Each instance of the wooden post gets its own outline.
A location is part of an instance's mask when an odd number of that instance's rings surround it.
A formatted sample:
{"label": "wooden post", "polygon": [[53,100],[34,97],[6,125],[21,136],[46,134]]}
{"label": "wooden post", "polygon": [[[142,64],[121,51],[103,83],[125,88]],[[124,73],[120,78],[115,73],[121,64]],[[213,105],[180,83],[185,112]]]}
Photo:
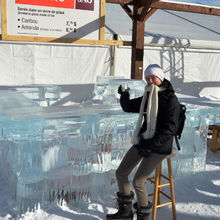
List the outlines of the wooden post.
{"label": "wooden post", "polygon": [[138,18],[142,11],[144,7],[145,6],[141,6],[141,8],[139,5],[135,4],[133,10],[134,18],[133,23],[132,42],[132,48],[131,67],[131,78],[134,79],[142,79],[143,69],[143,64],[144,46],[144,36],[145,22],[143,21],[139,21]]}
{"label": "wooden post", "polygon": [[100,29],[99,40],[103,40],[104,42],[105,38],[105,0],[101,0],[100,13]]}

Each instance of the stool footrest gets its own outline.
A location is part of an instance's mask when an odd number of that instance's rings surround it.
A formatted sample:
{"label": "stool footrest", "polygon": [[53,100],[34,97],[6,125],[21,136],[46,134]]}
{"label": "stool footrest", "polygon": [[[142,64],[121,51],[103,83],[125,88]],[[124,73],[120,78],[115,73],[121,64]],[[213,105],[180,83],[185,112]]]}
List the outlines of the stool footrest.
{"label": "stool footrest", "polygon": [[150,177],[152,178],[147,178],[147,180],[154,184],[155,183],[154,178],[155,177]]}
{"label": "stool footrest", "polygon": [[[164,192],[160,190],[158,193],[160,193],[164,196],[170,200],[172,199],[169,195]],[[154,195],[154,193],[151,193],[147,195],[149,196],[149,197]]]}
{"label": "stool footrest", "polygon": [[157,205],[157,208],[163,207],[168,205],[172,204],[172,202],[168,202],[166,203]]}
{"label": "stool footrest", "polygon": [[[155,177],[151,177],[147,179],[149,181],[154,184],[155,184]],[[170,179],[162,174],[160,176],[169,181],[170,181]]]}
{"label": "stool footrest", "polygon": [[158,188],[167,187],[165,186],[170,186],[170,183],[164,183],[166,184],[162,184],[158,185]]}
{"label": "stool footrest", "polygon": [[161,173],[161,177],[162,177],[167,180],[170,181],[170,179],[162,174]]}
{"label": "stool footrest", "polygon": [[170,200],[171,200],[171,197],[162,191],[160,191],[161,194],[166,197]]}

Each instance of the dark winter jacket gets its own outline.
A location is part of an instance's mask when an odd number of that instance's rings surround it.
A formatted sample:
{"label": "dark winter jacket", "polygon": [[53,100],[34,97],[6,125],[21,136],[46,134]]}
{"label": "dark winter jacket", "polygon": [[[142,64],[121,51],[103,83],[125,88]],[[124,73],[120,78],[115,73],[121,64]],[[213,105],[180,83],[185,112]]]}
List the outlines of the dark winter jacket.
{"label": "dark winter jacket", "polygon": [[[160,86],[166,89],[158,93],[158,112],[155,133],[152,138],[145,140],[142,139],[142,144],[136,147],[140,148],[141,147],[150,152],[161,154],[170,154],[172,150],[173,144],[173,138],[176,132],[179,115],[179,103],[172,86],[168,80],[164,79],[164,80]],[[121,94],[120,103],[122,108],[125,112],[138,113],[140,109],[142,98],[144,96],[130,100],[128,91]],[[139,136],[146,131],[147,127],[146,119],[146,115],[144,115],[144,121],[140,131]],[[145,108],[146,110],[146,105]]]}

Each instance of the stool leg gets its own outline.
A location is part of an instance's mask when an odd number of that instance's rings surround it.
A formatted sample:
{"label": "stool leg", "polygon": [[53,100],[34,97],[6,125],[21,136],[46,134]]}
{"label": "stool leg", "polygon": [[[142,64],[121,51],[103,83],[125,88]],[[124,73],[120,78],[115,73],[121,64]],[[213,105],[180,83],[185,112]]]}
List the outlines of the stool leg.
{"label": "stool leg", "polygon": [[173,179],[172,169],[171,162],[171,158],[167,158],[168,171],[169,175],[170,183],[170,188],[171,196],[172,206],[173,220],[176,220],[176,215],[175,200],[174,186]]}
{"label": "stool leg", "polygon": [[159,183],[160,169],[160,165],[156,168],[155,173],[155,179],[154,188],[153,203],[152,218],[152,220],[156,220],[156,212],[158,200],[158,187]]}
{"label": "stool leg", "polygon": [[[161,185],[162,175],[161,177],[162,169],[162,161],[159,166],[159,185]],[[161,202],[161,189],[159,186],[158,191],[158,200],[157,204],[159,205]]]}
{"label": "stool leg", "polygon": [[217,129],[213,129],[212,134],[211,146],[211,150],[212,152],[216,152],[217,138],[218,134],[218,130]]}

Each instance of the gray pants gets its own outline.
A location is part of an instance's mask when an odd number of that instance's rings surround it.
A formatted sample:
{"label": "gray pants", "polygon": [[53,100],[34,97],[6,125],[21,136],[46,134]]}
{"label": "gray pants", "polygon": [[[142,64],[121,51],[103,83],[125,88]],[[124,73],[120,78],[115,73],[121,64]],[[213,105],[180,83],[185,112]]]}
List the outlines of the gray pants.
{"label": "gray pants", "polygon": [[131,188],[129,183],[128,176],[131,172],[138,164],[141,160],[141,162],[135,174],[133,181],[133,187],[134,187],[137,199],[138,206],[147,206],[148,204],[148,194],[146,191],[146,184],[147,178],[151,173],[161,162],[166,156],[166,155],[155,154],[151,154],[147,157],[142,157],[138,154],[138,150],[133,145],[128,151],[123,159],[121,163],[116,171],[116,176],[120,193],[122,193],[125,195],[130,195]]}

